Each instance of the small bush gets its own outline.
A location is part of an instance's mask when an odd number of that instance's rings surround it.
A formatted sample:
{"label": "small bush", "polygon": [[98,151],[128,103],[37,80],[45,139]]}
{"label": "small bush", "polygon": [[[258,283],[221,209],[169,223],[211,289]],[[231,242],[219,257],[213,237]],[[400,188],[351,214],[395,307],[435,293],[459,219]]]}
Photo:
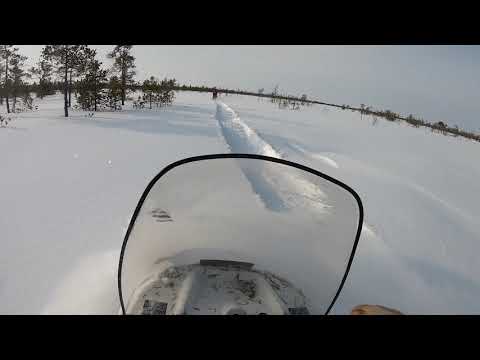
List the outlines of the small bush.
{"label": "small bush", "polygon": [[8,125],[11,121],[12,119],[9,117],[5,117],[1,115],[0,116],[0,128],[4,128],[8,126]]}

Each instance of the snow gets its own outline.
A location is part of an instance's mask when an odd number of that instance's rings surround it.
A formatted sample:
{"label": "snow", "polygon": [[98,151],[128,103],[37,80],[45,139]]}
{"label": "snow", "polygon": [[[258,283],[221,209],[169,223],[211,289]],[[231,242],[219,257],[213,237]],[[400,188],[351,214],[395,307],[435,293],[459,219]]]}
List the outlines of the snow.
{"label": "snow", "polygon": [[[229,104],[243,121],[254,129],[275,149],[280,149],[284,158],[303,163],[337,178],[353,187],[362,198],[365,210],[365,223],[355,260],[345,287],[334,309],[338,313],[344,313],[355,304],[376,303],[398,308],[408,313],[478,313],[480,309],[477,300],[480,294],[480,267],[475,255],[479,247],[478,219],[480,214],[479,202],[480,198],[479,186],[480,166],[477,159],[480,144],[472,141],[435,134],[425,129],[416,129],[406,125],[378,120],[375,126],[373,119],[354,112],[316,106],[297,111],[276,109],[270,102],[239,97],[230,99]],[[336,162],[338,169],[317,158],[312,154],[319,154]]]}
{"label": "snow", "polygon": [[[299,172],[293,173],[286,171],[285,167],[276,164],[260,163],[260,167],[253,167],[251,163],[244,161],[239,165],[248,165],[242,170],[255,191],[269,209],[276,210],[294,208],[302,204],[310,210],[321,212],[327,205],[321,201],[326,197],[322,190],[315,184],[307,179],[303,173]],[[278,158],[283,158],[272,146],[263,140],[258,134],[242,121],[232,109],[222,102],[218,100],[216,117],[227,145],[233,153],[251,153]]]}
{"label": "snow", "polygon": [[181,158],[203,154],[238,151],[264,154],[302,163],[341,180],[356,190],[364,204],[365,222],[355,259],[345,286],[332,313],[347,313],[353,306],[363,303],[380,304],[409,313],[438,313],[445,314],[480,313],[480,265],[476,257],[479,250],[480,184],[479,144],[469,140],[445,136],[380,119],[375,124],[371,117],[348,111],[315,105],[296,111],[279,109],[268,101],[244,96],[222,96],[216,104],[210,94],[179,93],[174,105],[168,108],[137,111],[128,106],[122,112],[100,112],[91,117],[80,111],[72,111],[72,116],[66,120],[62,115],[62,97],[58,95],[38,101],[39,111],[13,115],[14,119],[8,128],[0,128],[0,222],[2,250],[0,254],[0,312],[6,314],[69,313],[118,313],[119,304],[116,288],[118,256],[125,231],[139,197],[150,180],[166,165]]}
{"label": "snow", "polygon": [[[52,303],[61,303],[57,311],[68,310],[75,313],[90,312],[89,308],[75,307],[76,297],[95,289],[88,285],[93,280],[115,287],[115,282],[100,279],[115,274],[118,260],[107,256],[112,252],[119,253],[125,230],[140,196],[147,184],[164,166],[178,159],[203,153],[215,153],[224,151],[223,145],[217,134],[217,125],[214,117],[215,105],[209,101],[184,103],[181,99],[171,108],[158,111],[99,113],[91,118],[80,112],[75,112],[66,120],[62,115],[61,95],[43,100],[38,112],[17,114],[11,128],[1,129],[0,138],[1,163],[0,190],[0,221],[2,250],[0,254],[0,312],[5,313],[55,313]],[[86,264],[87,273],[76,281],[76,286],[66,285],[77,292],[58,300],[56,293],[67,294],[61,287],[72,274],[81,274],[82,264]],[[89,265],[88,257],[113,260],[108,266],[98,264],[98,275]],[[89,274],[99,278],[86,280]],[[109,267],[113,272],[100,271]]]}
{"label": "snow", "polygon": [[227,105],[218,100],[217,105],[216,118],[219,122],[222,133],[231,151],[231,152],[242,153],[250,153],[273,157],[281,158],[280,154],[272,148],[272,146],[259,137],[259,135],[241,120],[235,112]]}

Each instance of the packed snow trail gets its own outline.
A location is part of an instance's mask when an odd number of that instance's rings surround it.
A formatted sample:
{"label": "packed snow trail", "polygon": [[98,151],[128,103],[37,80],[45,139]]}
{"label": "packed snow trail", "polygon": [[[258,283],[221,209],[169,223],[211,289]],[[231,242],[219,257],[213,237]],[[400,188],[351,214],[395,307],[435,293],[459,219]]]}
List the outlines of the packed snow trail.
{"label": "packed snow trail", "polygon": [[[313,211],[315,216],[328,213],[333,214],[333,204],[337,203],[336,199],[328,199],[324,192],[320,189],[319,184],[314,184],[307,179],[300,176],[293,177],[289,174],[279,170],[278,166],[268,168],[267,164],[262,168],[258,167],[254,171],[246,167],[242,169],[253,189],[264,203],[266,207],[272,210],[281,211],[299,205],[308,210]],[[251,153],[283,159],[282,155],[276,150],[255,131],[246,124],[236,113],[233,109],[218,99],[216,115],[223,136],[231,151],[235,153]],[[285,144],[304,155],[320,161],[327,166],[336,169],[340,168],[338,163],[326,155],[309,152],[299,145],[292,143]],[[371,237],[376,235],[371,226],[364,221],[362,233],[362,237]],[[336,209],[335,216],[342,216],[342,209]],[[343,217],[349,212],[344,210]],[[331,217],[329,221],[334,221]]]}
{"label": "packed snow trail", "polygon": [[[257,166],[243,166],[239,163],[242,170],[251,185],[253,190],[270,210],[283,211],[299,206],[314,211],[317,215],[326,213],[326,209],[331,208],[336,199],[328,199],[325,193],[320,188],[320,184],[316,184],[312,181],[313,177],[299,171],[294,172],[286,172],[282,165],[263,162],[259,162]],[[217,101],[217,108],[216,115],[223,137],[233,153],[249,153],[278,158],[283,158],[276,150],[238,117],[235,111],[221,101]]]}
{"label": "packed snow trail", "polygon": [[218,121],[223,135],[232,152],[241,153],[247,153],[256,154],[278,158],[282,158],[281,154],[278,152],[269,144],[264,140],[252,129],[240,119],[233,109],[221,101],[217,100],[216,113],[216,118]]}

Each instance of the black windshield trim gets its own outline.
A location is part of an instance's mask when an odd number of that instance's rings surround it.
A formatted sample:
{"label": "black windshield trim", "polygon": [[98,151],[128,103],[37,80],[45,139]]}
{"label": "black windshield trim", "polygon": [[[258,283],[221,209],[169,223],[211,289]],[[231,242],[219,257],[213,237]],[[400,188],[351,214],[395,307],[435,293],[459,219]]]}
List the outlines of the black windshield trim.
{"label": "black windshield trim", "polygon": [[122,244],[119,261],[118,272],[118,289],[122,313],[124,316],[126,313],[122,294],[121,279],[122,267],[124,254],[129,237],[142,206],[151,189],[158,180],[169,171],[183,164],[205,160],[233,158],[255,159],[268,161],[282,164],[294,167],[318,176],[331,182],[345,189],[354,197],[357,202],[359,213],[359,220],[355,239],[345,272],[338,289],[331,303],[324,314],[328,315],[335,303],[344,285],[351,267],[359,240],[362,229],[364,215],[362,202],[358,194],[349,186],[340,181],[321,172],[303,165],[286,160],[262,155],[237,153],[227,153],[225,154],[213,154],[191,157],[179,160],[168,165],[150,181],[140,198],[130,222]]}

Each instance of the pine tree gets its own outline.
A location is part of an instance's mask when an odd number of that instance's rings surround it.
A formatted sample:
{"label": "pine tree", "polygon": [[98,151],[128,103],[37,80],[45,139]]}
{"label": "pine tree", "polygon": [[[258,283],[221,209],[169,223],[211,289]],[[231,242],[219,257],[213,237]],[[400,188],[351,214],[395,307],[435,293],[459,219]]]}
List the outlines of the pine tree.
{"label": "pine tree", "polygon": [[177,86],[176,80],[172,79],[168,80],[166,77],[159,85],[160,97],[160,104],[163,105],[168,105],[172,104],[173,101],[175,96],[175,93],[173,89]]}
{"label": "pine tree", "polygon": [[0,50],[0,57],[3,63],[3,91],[6,102],[7,113],[10,113],[9,98],[10,85],[9,76],[9,65],[10,59],[13,53],[19,49],[13,47],[13,45],[1,45]]}
{"label": "pine tree", "polygon": [[85,57],[89,57],[86,55],[85,51],[88,51],[92,50],[87,47],[84,51],[83,53],[79,54],[76,65],[69,70],[69,78],[68,103],[68,107],[71,107],[71,98],[73,87],[73,81],[77,82],[80,77],[85,73],[84,67]]}
{"label": "pine tree", "polygon": [[108,54],[109,58],[114,60],[113,66],[113,70],[118,73],[121,83],[121,92],[122,106],[123,106],[126,98],[127,88],[132,84],[134,75],[136,74],[134,70],[135,66],[134,62],[135,58],[130,52],[133,46],[131,45],[116,45],[112,52]]}
{"label": "pine tree", "polygon": [[307,96],[306,94],[302,94],[301,99],[301,104],[304,105],[307,101]]}
{"label": "pine tree", "polygon": [[79,68],[81,73],[84,73],[84,78],[79,82],[78,91],[79,95],[77,101],[82,109],[96,111],[101,107],[105,106],[106,95],[104,87],[107,80],[107,70],[101,69],[102,63],[95,59],[96,55],[96,51],[91,49],[86,49],[81,64]]}
{"label": "pine tree", "polygon": [[149,108],[152,109],[152,101],[157,93],[159,88],[159,84],[156,78],[152,76],[151,75],[150,79],[144,81],[142,86],[142,90],[147,97],[147,98],[149,102]]}
{"label": "pine tree", "polygon": [[[279,85],[277,84],[272,92],[271,97],[272,95],[271,102],[273,103],[277,102],[276,96],[277,97],[278,97]],[[280,100],[278,100],[279,102],[279,106],[280,104]]]}
{"label": "pine tree", "polygon": [[120,105],[118,103],[121,101],[122,97],[122,93],[121,82],[118,78],[117,76],[111,76],[109,80],[108,88],[106,96],[106,105],[111,109],[116,110],[121,109]]}
{"label": "pine tree", "polygon": [[[4,84],[3,80],[4,72],[4,65],[2,61],[0,61],[0,105],[3,105],[4,93],[4,89],[3,84]],[[0,55],[1,57],[1,53]]]}
{"label": "pine tree", "polygon": [[[29,93],[25,88],[24,78],[27,74],[24,69],[24,65],[27,57],[14,52],[10,57],[9,66],[10,70],[8,75],[10,80],[10,91],[12,98],[12,112],[16,112],[16,108],[17,98],[22,95]],[[23,99],[27,102],[30,100],[26,95]]]}
{"label": "pine tree", "polygon": [[24,68],[24,63],[27,57],[23,56],[18,53],[18,48],[13,47],[13,45],[0,45],[0,55],[3,65],[2,71],[3,75],[3,94],[6,101],[7,113],[10,113],[10,96],[12,96],[13,104],[12,109],[15,113],[15,109],[17,97],[22,91],[24,86],[23,79],[26,75]]}
{"label": "pine tree", "polygon": [[54,94],[54,90],[52,81],[51,76],[52,78],[53,65],[42,56],[40,60],[37,63],[37,67],[33,67],[29,69],[30,74],[34,77],[39,81],[37,93],[37,96],[42,99],[45,96]]}
{"label": "pine tree", "polygon": [[77,69],[83,57],[83,55],[88,46],[82,45],[46,45],[42,52],[43,57],[47,60],[53,61],[56,65],[57,73],[61,74],[63,78],[64,108],[65,117],[68,117],[68,106],[69,108],[68,94],[71,93],[71,85],[68,77],[70,72]]}
{"label": "pine tree", "polygon": [[166,105],[170,105],[173,101],[175,96],[174,88],[178,86],[175,79],[170,79],[170,80],[166,78],[159,82],[155,77],[151,76],[151,77],[143,82],[142,86],[143,96],[143,100],[149,102],[149,108],[152,109],[152,103],[154,103],[157,107]]}

